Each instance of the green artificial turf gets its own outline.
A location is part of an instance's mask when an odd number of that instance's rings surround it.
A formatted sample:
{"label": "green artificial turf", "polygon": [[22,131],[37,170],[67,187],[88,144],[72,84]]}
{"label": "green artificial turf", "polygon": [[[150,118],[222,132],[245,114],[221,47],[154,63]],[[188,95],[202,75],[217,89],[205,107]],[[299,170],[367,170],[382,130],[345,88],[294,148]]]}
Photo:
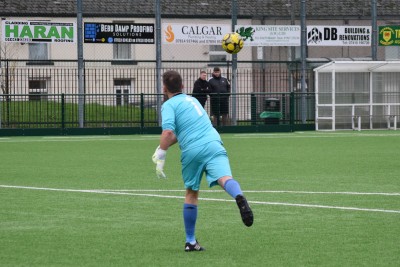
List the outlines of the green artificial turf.
{"label": "green artificial turf", "polygon": [[156,178],[151,157],[160,137],[135,135],[128,136],[18,137],[0,138],[0,266],[397,266],[400,261],[400,134],[394,131],[366,131],[362,132],[318,132],[275,134],[223,134],[222,138],[227,149],[235,179],[239,181],[254,211],[255,221],[250,229],[243,225],[236,205],[227,194],[217,187],[210,189],[203,180],[200,196],[196,237],[207,250],[200,253],[185,253],[182,209],[184,192],[181,177],[179,148],[175,146],[168,151],[165,171],[169,179],[161,180]]}

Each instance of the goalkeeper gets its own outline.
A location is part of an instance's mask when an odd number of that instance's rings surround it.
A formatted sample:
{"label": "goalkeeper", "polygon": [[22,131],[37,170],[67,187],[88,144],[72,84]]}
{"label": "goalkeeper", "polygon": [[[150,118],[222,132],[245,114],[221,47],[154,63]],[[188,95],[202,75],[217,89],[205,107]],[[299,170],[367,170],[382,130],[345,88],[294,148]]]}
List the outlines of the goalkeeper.
{"label": "goalkeeper", "polygon": [[238,182],[232,178],[231,170],[227,153],[223,145],[219,134],[213,127],[207,114],[198,101],[194,98],[182,93],[183,85],[181,75],[175,71],[168,71],[163,74],[163,93],[169,98],[162,106],[161,112],[162,116],[162,132],[159,145],[156,150],[152,158],[156,166],[156,172],[159,178],[166,178],[164,171],[164,165],[168,148],[172,145],[178,142],[181,150],[182,175],[186,190],[185,199],[183,207],[183,215],[186,237],[185,252],[205,250],[197,241],[195,234],[195,227],[198,213],[197,209],[199,189],[203,173],[205,173],[208,184],[211,187],[219,184],[227,193],[235,199],[240,211],[241,217],[244,224],[249,227],[253,224],[253,214],[245,197],[244,197]]}

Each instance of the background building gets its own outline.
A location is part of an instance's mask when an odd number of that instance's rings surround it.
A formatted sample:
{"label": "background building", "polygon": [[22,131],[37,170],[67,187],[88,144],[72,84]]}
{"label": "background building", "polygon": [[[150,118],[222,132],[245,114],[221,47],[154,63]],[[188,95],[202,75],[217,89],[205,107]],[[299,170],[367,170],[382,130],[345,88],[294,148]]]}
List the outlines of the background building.
{"label": "background building", "polygon": [[[288,106],[289,100],[278,94],[294,92],[313,93],[315,88],[313,68],[333,60],[400,60],[400,46],[263,46],[245,46],[237,57],[237,69],[233,65],[232,56],[223,51],[220,45],[169,44],[161,42],[160,60],[157,56],[157,47],[155,42],[150,44],[105,44],[84,42],[83,46],[84,82],[85,103],[98,103],[106,105],[139,105],[141,100],[137,94],[148,94],[157,93],[157,59],[162,61],[162,70],[174,68],[180,71],[184,78],[186,93],[191,93],[193,83],[198,77],[200,70],[206,70],[211,77],[213,66],[221,67],[223,76],[231,80],[233,71],[237,70],[235,93],[249,95],[235,98],[230,108],[237,118],[245,120],[251,117],[250,93],[277,93],[269,96],[279,100],[283,114],[289,114]],[[123,23],[156,24],[157,20],[156,2],[160,3],[161,35],[164,39],[165,24],[232,26],[232,19],[237,18],[236,25],[301,25],[304,21],[306,26],[361,26],[400,25],[397,0],[362,0],[346,1],[310,0],[306,1],[294,0],[218,1],[220,0],[182,1],[90,0],[82,0],[82,13],[83,23]],[[68,43],[38,43],[6,42],[0,41],[1,81],[2,94],[23,94],[20,99],[30,100],[49,99],[49,94],[79,94],[78,67],[78,42]],[[78,23],[78,1],[39,0],[35,1],[18,1],[2,0],[0,4],[0,15],[3,21],[36,21],[55,23]],[[303,113],[302,122],[314,120],[312,97],[296,114]],[[265,97],[256,95],[257,114],[265,109]],[[148,106],[157,105],[157,100],[149,97],[144,105]],[[66,98],[67,102],[74,102],[75,98]],[[303,76],[306,84],[301,85]],[[302,47],[305,53],[302,57]]]}

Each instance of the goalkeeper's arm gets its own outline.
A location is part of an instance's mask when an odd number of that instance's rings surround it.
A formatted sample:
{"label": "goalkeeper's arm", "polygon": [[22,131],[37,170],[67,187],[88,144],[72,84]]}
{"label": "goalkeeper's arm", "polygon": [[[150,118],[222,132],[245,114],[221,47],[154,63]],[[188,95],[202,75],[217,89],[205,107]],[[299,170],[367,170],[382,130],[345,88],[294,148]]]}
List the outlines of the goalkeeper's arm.
{"label": "goalkeeper's arm", "polygon": [[164,167],[166,156],[167,150],[169,147],[177,142],[177,139],[174,133],[170,130],[164,130],[161,135],[160,141],[160,145],[157,147],[155,152],[152,157],[153,162],[156,164],[156,173],[159,179],[160,178],[166,178],[166,176],[164,172]]}
{"label": "goalkeeper's arm", "polygon": [[168,150],[168,148],[176,143],[177,143],[177,139],[175,135],[172,130],[163,130],[162,135],[161,133],[160,144],[160,148],[164,150]]}

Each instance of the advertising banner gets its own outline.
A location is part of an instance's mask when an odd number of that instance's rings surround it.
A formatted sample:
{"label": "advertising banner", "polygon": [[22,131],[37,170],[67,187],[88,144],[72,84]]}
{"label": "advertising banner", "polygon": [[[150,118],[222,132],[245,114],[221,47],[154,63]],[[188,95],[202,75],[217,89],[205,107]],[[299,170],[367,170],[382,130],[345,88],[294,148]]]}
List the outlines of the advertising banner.
{"label": "advertising banner", "polygon": [[155,29],[154,24],[146,24],[124,23],[94,23],[84,23],[84,43],[100,43],[107,44],[120,43],[143,44],[155,44]]}
{"label": "advertising banner", "polygon": [[301,27],[296,25],[235,25],[235,31],[239,33],[242,37],[246,46],[301,46]]}
{"label": "advertising banner", "polygon": [[371,26],[307,26],[307,45],[310,46],[371,46]]}
{"label": "advertising banner", "polygon": [[7,42],[34,43],[75,43],[76,39],[76,27],[74,22],[68,23],[49,22],[43,21],[21,21],[4,20],[2,23],[2,41]]}
{"label": "advertising banner", "polygon": [[182,24],[162,23],[162,44],[177,44],[212,45],[220,45],[223,37],[225,34],[231,32],[231,26],[227,24],[222,25],[220,24],[215,25],[211,24]]}
{"label": "advertising banner", "polygon": [[384,46],[400,46],[400,26],[394,26],[390,25],[392,26],[380,26],[379,29],[379,45]]}

